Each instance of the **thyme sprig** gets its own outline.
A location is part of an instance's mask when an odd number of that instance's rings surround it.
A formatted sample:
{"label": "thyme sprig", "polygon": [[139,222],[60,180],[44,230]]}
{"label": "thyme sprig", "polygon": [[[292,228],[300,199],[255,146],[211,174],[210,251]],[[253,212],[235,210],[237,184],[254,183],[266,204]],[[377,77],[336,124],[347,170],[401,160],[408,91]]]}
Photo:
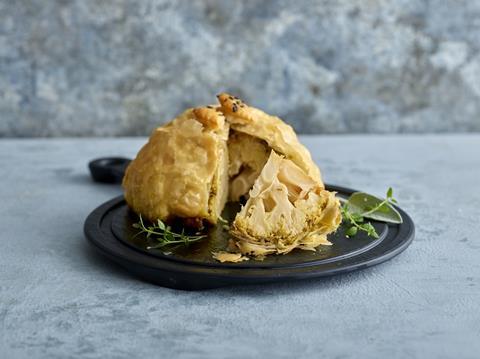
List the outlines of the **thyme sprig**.
{"label": "thyme sprig", "polygon": [[393,189],[390,187],[387,191],[385,200],[383,200],[363,192],[357,192],[351,195],[349,199],[342,205],[341,210],[343,221],[348,223],[349,227],[346,232],[346,237],[351,237],[356,235],[360,231],[366,232],[367,235],[375,238],[379,238],[378,234],[372,224],[364,219],[368,218],[387,223],[402,223],[402,219],[400,213],[392,206],[398,202],[393,196]]}
{"label": "thyme sprig", "polygon": [[153,246],[148,246],[147,249],[153,249],[160,248],[171,245],[188,245],[195,242],[199,241],[207,237],[206,235],[186,235],[183,228],[181,233],[176,233],[172,231],[170,226],[166,225],[159,218],[156,223],[154,221],[151,226],[146,226],[141,215],[139,215],[139,222],[133,224],[132,227],[140,230],[135,236],[142,234],[146,234],[147,238],[152,238],[159,242],[159,243]]}
{"label": "thyme sprig", "polygon": [[369,222],[364,223],[365,219],[362,215],[350,212],[349,209],[348,203],[345,203],[341,208],[342,217],[344,221],[350,224],[350,227],[347,229],[346,234],[347,237],[352,237],[356,235],[359,230],[366,232],[369,237],[379,238],[378,234],[372,224]]}

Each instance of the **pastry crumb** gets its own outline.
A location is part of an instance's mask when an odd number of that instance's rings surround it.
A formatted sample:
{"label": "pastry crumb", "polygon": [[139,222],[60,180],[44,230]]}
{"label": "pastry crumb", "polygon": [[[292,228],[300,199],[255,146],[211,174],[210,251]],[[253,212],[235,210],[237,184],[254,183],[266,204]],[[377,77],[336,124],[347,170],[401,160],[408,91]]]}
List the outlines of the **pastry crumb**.
{"label": "pastry crumb", "polygon": [[239,253],[231,253],[223,251],[219,251],[221,252],[212,252],[213,258],[223,263],[226,262],[231,262],[236,263],[249,260],[249,258]]}

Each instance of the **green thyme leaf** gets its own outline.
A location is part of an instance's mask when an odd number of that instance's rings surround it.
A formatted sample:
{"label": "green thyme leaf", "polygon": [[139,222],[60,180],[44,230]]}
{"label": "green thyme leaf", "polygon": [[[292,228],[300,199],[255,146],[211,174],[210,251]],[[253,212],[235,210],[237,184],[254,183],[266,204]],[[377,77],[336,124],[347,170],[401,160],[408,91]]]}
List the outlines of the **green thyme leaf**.
{"label": "green thyme leaf", "polygon": [[358,232],[358,228],[354,226],[350,227],[347,231],[346,234],[348,237],[355,236],[357,233]]}
{"label": "green thyme leaf", "polygon": [[165,225],[159,218],[157,221],[158,228],[162,230],[165,230]]}
{"label": "green thyme leaf", "polygon": [[387,198],[392,198],[393,196],[393,191],[392,187],[389,187],[387,191]]}

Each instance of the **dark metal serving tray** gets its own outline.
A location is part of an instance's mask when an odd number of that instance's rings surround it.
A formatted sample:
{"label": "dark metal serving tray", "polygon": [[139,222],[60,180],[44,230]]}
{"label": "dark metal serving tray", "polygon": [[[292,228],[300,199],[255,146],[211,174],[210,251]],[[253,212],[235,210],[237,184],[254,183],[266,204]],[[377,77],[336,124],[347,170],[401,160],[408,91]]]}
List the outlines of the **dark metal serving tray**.
{"label": "dark metal serving tray", "polygon": [[[369,267],[388,260],[405,250],[414,238],[414,224],[409,215],[396,206],[403,219],[403,224],[389,224],[371,221],[381,238],[374,239],[361,233],[352,238],[346,238],[344,225],[340,227],[335,234],[328,236],[333,246],[320,246],[317,251],[295,250],[289,254],[268,256],[262,261],[251,260],[239,263],[219,263],[212,258],[211,252],[225,249],[229,236],[221,223],[207,231],[208,238],[190,246],[173,249],[147,249],[150,240],[141,234],[135,237],[136,231],[131,225],[139,219],[128,207],[123,197],[119,196],[105,203],[93,211],[85,220],[84,231],[87,239],[96,249],[134,274],[150,282],[166,287],[189,290],[198,290],[233,285],[277,282],[335,275]],[[238,204],[228,204],[221,217],[232,220],[238,208]],[[355,190],[331,185],[326,188],[332,191],[337,191],[339,196],[346,198]]]}

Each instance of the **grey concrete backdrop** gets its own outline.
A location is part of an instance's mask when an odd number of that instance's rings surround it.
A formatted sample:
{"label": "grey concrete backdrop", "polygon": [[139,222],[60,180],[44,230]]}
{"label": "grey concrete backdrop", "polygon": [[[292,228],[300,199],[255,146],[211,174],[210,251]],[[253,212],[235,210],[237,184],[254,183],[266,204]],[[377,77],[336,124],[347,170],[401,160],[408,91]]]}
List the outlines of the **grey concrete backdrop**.
{"label": "grey concrete backdrop", "polygon": [[182,1],[167,0],[149,1],[127,0],[105,1],[87,0],[0,0],[0,136],[91,136],[144,135],[157,125],[173,117],[185,107],[212,102],[216,93],[226,90],[244,98],[248,102],[283,117],[302,133],[399,132],[480,131],[480,1],[476,0],[308,1]]}

